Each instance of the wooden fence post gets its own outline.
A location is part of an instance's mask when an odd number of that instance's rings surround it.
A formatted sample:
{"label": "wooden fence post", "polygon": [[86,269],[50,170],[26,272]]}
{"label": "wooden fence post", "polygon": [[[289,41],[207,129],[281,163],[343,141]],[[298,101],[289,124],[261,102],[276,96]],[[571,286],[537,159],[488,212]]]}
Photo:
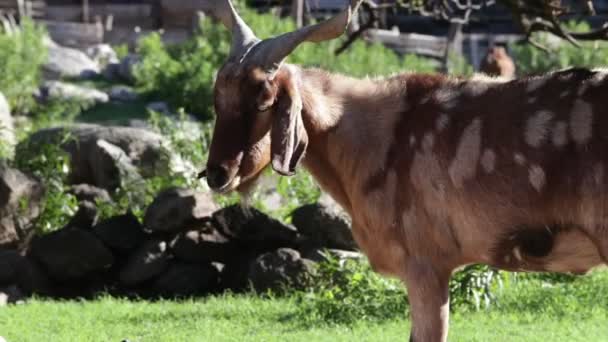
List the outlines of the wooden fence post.
{"label": "wooden fence post", "polygon": [[304,0],[292,0],[292,16],[296,24],[297,28],[300,28],[304,26]]}
{"label": "wooden fence post", "polygon": [[442,71],[446,73],[450,72],[449,67],[449,60],[451,56],[456,55],[462,55],[463,51],[463,36],[462,32],[463,24],[459,22],[451,22],[448,33],[447,42],[445,53],[443,60],[442,67]]}

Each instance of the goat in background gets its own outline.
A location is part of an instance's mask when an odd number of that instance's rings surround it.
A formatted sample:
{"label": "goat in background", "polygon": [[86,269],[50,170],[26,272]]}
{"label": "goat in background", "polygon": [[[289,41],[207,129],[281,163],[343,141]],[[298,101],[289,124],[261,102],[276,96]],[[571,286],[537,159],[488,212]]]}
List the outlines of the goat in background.
{"label": "goat in background", "polygon": [[246,191],[268,165],[283,176],[293,175],[300,163],[311,172],[322,188],[335,198],[352,217],[354,237],[376,271],[401,278],[407,286],[411,308],[412,341],[443,341],[447,340],[449,305],[448,282],[453,271],[466,264],[483,263],[505,270],[568,272],[583,273],[608,260],[608,108],[604,103],[608,88],[606,72],[578,69],[566,70],[542,76],[508,81],[478,77],[463,80],[442,75],[405,74],[379,79],[357,79],[312,68],[302,68],[283,61],[301,42],[319,42],[340,36],[361,1],[353,1],[345,11],[328,21],[265,40],[258,39],[227,0],[217,1],[214,14],[232,31],[232,53],[217,75],[214,97],[217,116],[207,167],[207,182],[215,192]]}

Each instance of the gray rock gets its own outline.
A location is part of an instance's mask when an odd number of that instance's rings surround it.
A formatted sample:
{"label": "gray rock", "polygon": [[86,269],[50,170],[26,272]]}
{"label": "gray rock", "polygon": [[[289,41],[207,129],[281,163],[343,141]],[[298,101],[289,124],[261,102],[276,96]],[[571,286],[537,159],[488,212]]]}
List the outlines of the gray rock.
{"label": "gray rock", "polygon": [[215,226],[220,232],[223,235],[234,241],[239,242],[260,252],[267,252],[278,248],[296,246],[298,241],[298,231],[292,226],[284,224],[278,220],[274,219],[254,208],[244,207],[240,205],[234,205],[215,212],[212,217]]}
{"label": "gray rock", "polygon": [[47,275],[42,268],[31,256],[27,256],[22,262],[17,275],[18,280],[17,282],[20,288],[28,294],[32,294],[49,295],[54,293],[51,282]]}
{"label": "gray rock", "polygon": [[180,188],[172,188],[162,191],[147,209],[144,218],[144,226],[148,229],[155,232],[178,232],[183,231],[189,228],[194,224],[210,217],[217,208],[210,193]]}
{"label": "gray rock", "polygon": [[[60,146],[71,156],[71,168],[69,178],[70,184],[90,184],[112,190],[113,186],[120,183],[119,172],[121,165],[128,169],[131,163],[143,177],[148,177],[164,175],[175,166],[183,162],[170,151],[170,143],[160,135],[144,129],[128,127],[112,126],[105,126],[90,124],[77,124],[72,126],[43,129],[33,134],[28,141],[20,143],[16,149],[31,149],[41,144],[57,144],[67,133],[70,138]],[[118,147],[124,154],[120,153],[114,146]]]}
{"label": "gray rock", "polygon": [[161,296],[182,297],[208,294],[214,292],[217,288],[219,280],[219,272],[212,264],[188,264],[175,262],[155,281],[153,287]]}
{"label": "gray rock", "polygon": [[146,108],[149,111],[155,112],[167,115],[171,115],[172,114],[170,108],[170,106],[165,102],[158,101],[156,102],[147,103]]}
{"label": "gray rock", "polygon": [[[36,180],[15,169],[10,168],[0,163],[0,246],[14,246],[19,240],[27,235],[32,230],[32,223],[39,215],[41,211],[41,202],[44,192],[43,186]],[[29,205],[23,206],[24,201]]]}
{"label": "gray rock", "polygon": [[110,88],[108,92],[109,98],[113,101],[124,102],[128,102],[138,100],[139,96],[132,87],[121,85],[117,85]]}
{"label": "gray rock", "polygon": [[302,257],[316,262],[320,262],[325,261],[329,258],[336,258],[341,261],[355,259],[353,260],[361,259],[364,257],[362,253],[351,251],[342,250],[334,249],[324,249],[314,248],[301,253]]}
{"label": "gray rock", "polygon": [[130,211],[128,213],[105,220],[93,227],[93,232],[110,248],[120,253],[126,253],[131,251],[143,244],[147,236],[143,230],[143,228],[137,218]]}
{"label": "gray rock", "polygon": [[250,265],[249,272],[249,279],[253,288],[258,292],[264,292],[271,290],[280,292],[286,286],[299,288],[307,282],[306,281],[314,270],[314,264],[311,260],[302,259],[299,253],[295,250],[287,248],[282,248],[274,252],[271,252],[261,255]]}
{"label": "gray rock", "polygon": [[0,289],[0,307],[5,306],[9,304],[15,304],[24,301],[25,297],[21,290],[15,285],[11,285]]}
{"label": "gray rock", "polygon": [[0,285],[4,285],[18,282],[18,274],[25,260],[25,258],[18,252],[14,250],[0,250]]}
{"label": "gray rock", "polygon": [[292,223],[297,227],[298,232],[309,239],[319,247],[349,250],[356,250],[357,246],[352,235],[351,226],[351,221],[348,215],[340,208],[338,204],[328,198],[325,198],[318,203],[306,205],[299,208],[292,213]]}
{"label": "gray rock", "polygon": [[110,98],[107,94],[96,89],[59,81],[47,81],[41,86],[40,95],[41,100],[55,100],[78,101],[84,102],[90,104],[109,103]]}
{"label": "gray rock", "polygon": [[136,54],[129,54],[121,60],[118,66],[116,71],[119,78],[132,84],[136,81],[134,73],[134,70],[137,64],[141,63],[141,57]]}
{"label": "gray rock", "polygon": [[72,280],[86,276],[94,272],[103,270],[108,268],[113,264],[114,259],[111,253],[95,235],[86,231],[79,229],[64,229],[33,239],[30,252],[31,254],[46,270],[51,278],[61,281]]}
{"label": "gray rock", "polygon": [[0,153],[6,152],[5,147],[9,148],[15,145],[16,141],[14,131],[14,124],[13,119],[10,112],[10,108],[7,100],[4,95],[0,92],[0,142],[3,147],[0,147]]}
{"label": "gray rock", "polygon": [[81,202],[85,201],[93,203],[99,203],[97,202],[107,203],[111,202],[111,198],[107,191],[103,189],[87,184],[79,184],[71,187],[70,192],[72,194]]}
{"label": "gray rock", "polygon": [[208,263],[213,262],[226,263],[236,258],[241,252],[240,246],[219,233],[208,221],[205,227],[200,229],[192,230],[178,234],[171,243],[171,248],[174,255],[182,261],[194,263]]}
{"label": "gray rock", "polygon": [[96,185],[108,190],[112,191],[120,187],[122,181],[128,180],[131,182],[141,182],[141,178],[136,167],[133,164],[131,160],[121,148],[102,139],[96,141],[91,152],[98,157],[90,159],[92,175]]}
{"label": "gray rock", "polygon": [[91,202],[86,201],[80,203],[77,211],[73,217],[72,217],[66,227],[78,228],[87,230],[94,226],[97,222],[98,218],[98,211],[96,206]]}
{"label": "gray rock", "polygon": [[47,62],[43,67],[43,71],[46,79],[59,79],[65,77],[70,77],[87,79],[95,76],[99,74],[100,70],[99,66],[84,53],[76,49],[60,46],[48,39],[44,41],[48,49],[48,57]]}
{"label": "gray rock", "polygon": [[86,49],[86,54],[96,63],[101,66],[105,66],[111,63],[119,63],[119,59],[114,49],[108,44],[96,44],[98,45],[91,46]]}
{"label": "gray rock", "polygon": [[122,284],[129,286],[134,286],[156,277],[164,272],[170,264],[171,256],[168,252],[166,242],[159,240],[152,240],[145,243],[132,254],[124,268],[120,271],[119,278]]}

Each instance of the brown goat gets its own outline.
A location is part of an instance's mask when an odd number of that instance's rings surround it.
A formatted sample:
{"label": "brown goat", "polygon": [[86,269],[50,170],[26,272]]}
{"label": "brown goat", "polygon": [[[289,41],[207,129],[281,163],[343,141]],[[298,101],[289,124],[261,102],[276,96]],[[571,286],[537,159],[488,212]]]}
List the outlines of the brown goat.
{"label": "brown goat", "polygon": [[207,166],[208,184],[215,192],[245,191],[269,164],[281,175],[292,175],[301,161],[324,189],[351,214],[355,239],[376,271],[398,277],[406,283],[411,307],[412,341],[446,341],[449,310],[448,282],[453,271],[466,264],[481,263],[512,271],[546,271],[583,273],[608,260],[608,137],[608,109],[602,105],[608,86],[605,72],[573,69],[533,78],[508,81],[488,78],[457,79],[439,75],[404,74],[383,79],[358,79],[283,63],[286,56],[304,41],[318,42],[340,36],[359,1],[338,16],[326,22],[263,41],[256,38],[227,0],[217,1],[216,14],[233,33],[232,53],[218,74],[215,90],[216,122]]}
{"label": "brown goat", "polygon": [[497,76],[509,78],[513,78],[515,76],[516,68],[512,58],[508,55],[505,48],[501,46],[494,46],[489,49],[480,66],[480,71],[490,76]]}

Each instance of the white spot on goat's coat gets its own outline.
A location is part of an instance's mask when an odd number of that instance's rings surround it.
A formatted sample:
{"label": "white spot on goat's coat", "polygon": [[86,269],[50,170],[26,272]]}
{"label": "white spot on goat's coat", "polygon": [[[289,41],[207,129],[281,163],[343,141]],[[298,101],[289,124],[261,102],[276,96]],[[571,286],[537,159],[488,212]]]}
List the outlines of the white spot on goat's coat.
{"label": "white spot on goat's coat", "polygon": [[438,105],[444,109],[449,110],[455,108],[458,104],[458,99],[461,94],[454,89],[450,87],[443,87],[445,88],[438,89],[435,93],[435,99]]}
{"label": "white spot on goat's coat", "polygon": [[446,129],[450,121],[450,120],[449,116],[445,114],[442,114],[437,118],[436,123],[436,127],[435,127],[438,132],[441,132]]}
{"label": "white spot on goat's coat", "polygon": [[548,111],[539,111],[529,119],[526,123],[526,128],[524,134],[525,140],[527,144],[533,147],[539,147],[543,142],[548,135],[549,129],[549,124],[553,117],[552,113]]}
{"label": "white spot on goat's coat", "polygon": [[524,155],[520,153],[515,153],[514,156],[514,162],[517,164],[522,166],[525,165],[526,161],[526,159]]}
{"label": "white spot on goat's coat", "polygon": [[492,150],[488,149],[486,149],[483,153],[481,159],[481,164],[485,172],[489,174],[493,172],[495,169],[496,159],[496,155]]}
{"label": "white spot on goat's coat", "polygon": [[571,116],[570,121],[570,128],[571,134],[573,139],[577,144],[582,145],[586,143],[590,140],[592,136],[593,114],[591,105],[587,102],[580,99],[578,99],[575,103],[573,107]]}
{"label": "white spot on goat's coat", "polygon": [[560,122],[556,122],[553,128],[552,133],[552,141],[553,145],[557,147],[561,147],[565,146],[568,142],[567,128],[567,124],[565,122],[559,121]]}
{"label": "white spot on goat's coat", "polygon": [[544,170],[538,165],[532,165],[529,171],[529,180],[532,186],[539,192],[541,192],[544,187],[546,183],[546,176]]}
{"label": "white spot on goat's coat", "polygon": [[476,173],[477,166],[481,152],[481,129],[482,123],[480,119],[476,118],[472,122],[463,132],[454,158],[451,163],[448,171],[452,181],[456,187],[462,187],[465,181],[474,177]]}

